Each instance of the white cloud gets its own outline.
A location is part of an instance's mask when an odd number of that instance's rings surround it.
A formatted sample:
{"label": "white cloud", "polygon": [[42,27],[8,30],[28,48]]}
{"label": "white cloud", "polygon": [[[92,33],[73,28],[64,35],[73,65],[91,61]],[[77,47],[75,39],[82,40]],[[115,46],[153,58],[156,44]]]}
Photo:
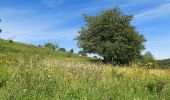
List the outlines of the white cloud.
{"label": "white cloud", "polygon": [[52,40],[56,40],[60,41],[60,40],[64,41],[69,40],[73,40],[74,38],[77,34],[76,34],[78,30],[78,28],[76,27],[72,27],[74,28],[70,28],[63,30],[61,29],[60,31],[59,29],[54,32],[55,31],[40,31],[37,33],[33,32],[29,34],[23,34],[19,36],[14,39],[16,41],[22,42],[29,41],[43,41]]}
{"label": "white cloud", "polygon": [[[0,28],[3,30],[1,35],[0,36],[1,37],[5,39],[22,40],[26,39],[30,41],[33,41],[40,38],[41,40],[42,38],[42,36],[37,36],[37,34],[44,35],[46,36],[43,38],[54,38],[50,35],[53,34],[51,33],[56,34],[56,33],[59,35],[55,36],[59,39],[64,37],[66,32],[61,32],[61,31],[58,33],[58,30],[59,25],[68,21],[71,19],[76,17],[79,16],[80,12],[69,13],[72,15],[68,16],[67,16],[68,14],[57,12],[60,14],[52,13],[51,14],[51,15],[42,14],[41,16],[37,15],[40,12],[37,12],[36,16],[33,17],[30,13],[30,15],[22,15],[18,14],[14,15],[12,13],[10,17],[6,14],[2,12],[1,14],[0,12],[0,16],[3,15],[5,16],[1,17],[2,21],[0,24]],[[47,31],[52,29],[50,28],[55,26],[56,28],[56,32],[54,29],[53,32],[47,32]],[[9,12],[13,12],[15,10],[12,10],[8,9]],[[60,36],[59,33],[62,33]],[[69,39],[69,37],[65,38],[68,39]],[[47,35],[50,34],[49,36]],[[70,35],[65,35],[68,36]],[[24,41],[19,41],[22,42]],[[0,10],[1,12],[1,8]],[[26,13],[25,11],[24,13]],[[29,36],[29,40],[28,38]],[[64,17],[61,17],[62,16]]]}
{"label": "white cloud", "polygon": [[167,15],[169,15],[170,13],[170,3],[166,4],[164,4],[154,9],[152,9],[145,11],[142,13],[135,15],[135,19],[138,20],[145,20],[153,18],[162,16]]}
{"label": "white cloud", "polygon": [[[28,22],[26,17],[26,19],[22,19],[16,18],[14,16],[14,19],[8,18],[6,19],[2,18],[2,21],[1,26],[2,30],[3,30],[1,35],[2,37],[7,39],[11,37],[19,37],[21,35],[25,34],[36,33],[40,31],[44,31],[43,30],[48,28],[49,27],[55,23],[53,22],[49,22],[51,21],[45,22],[39,22],[33,19],[32,18],[32,22],[29,22],[29,19]],[[16,19],[18,20],[15,20]]]}

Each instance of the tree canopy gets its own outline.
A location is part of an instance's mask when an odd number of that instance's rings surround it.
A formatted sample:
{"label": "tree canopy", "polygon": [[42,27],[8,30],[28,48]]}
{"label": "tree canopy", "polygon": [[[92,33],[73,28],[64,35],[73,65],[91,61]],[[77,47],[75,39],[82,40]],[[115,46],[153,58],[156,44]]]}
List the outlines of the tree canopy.
{"label": "tree canopy", "polygon": [[64,48],[60,48],[57,50],[66,52],[66,49]]}
{"label": "tree canopy", "polygon": [[71,53],[74,53],[74,50],[72,49],[71,48],[69,52]]}
{"label": "tree canopy", "polygon": [[141,50],[145,49],[144,48],[144,44],[145,40],[143,35],[139,34],[136,30],[135,26],[133,26],[129,23],[132,21],[133,17],[132,15],[124,15],[120,10],[118,7],[113,7],[112,9],[108,9],[104,11],[103,11],[95,16],[90,16],[86,14],[84,14],[85,25],[80,29],[79,34],[75,39],[78,40],[78,46],[83,49],[86,53],[92,53],[97,54],[102,57],[103,57],[103,61],[107,63],[113,62],[117,64],[127,64],[140,56]]}
{"label": "tree canopy", "polygon": [[149,51],[147,52],[145,52],[145,54],[143,56],[144,59],[150,61],[154,60],[154,58],[153,54]]}
{"label": "tree canopy", "polygon": [[51,43],[47,43],[43,46],[46,47],[54,51],[59,47],[57,44]]}

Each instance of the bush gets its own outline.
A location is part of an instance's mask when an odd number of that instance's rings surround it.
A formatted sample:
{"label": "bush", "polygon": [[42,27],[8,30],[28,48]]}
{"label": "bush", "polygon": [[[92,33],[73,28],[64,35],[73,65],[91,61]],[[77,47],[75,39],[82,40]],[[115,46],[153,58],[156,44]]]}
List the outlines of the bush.
{"label": "bush", "polygon": [[157,63],[154,57],[151,52],[147,51],[149,52],[144,52],[146,53],[142,56],[141,61],[143,67],[147,69],[152,69],[157,67]]}
{"label": "bush", "polygon": [[54,51],[58,48],[58,44],[50,43],[51,42],[47,43],[43,46],[48,48],[49,48],[49,49]]}
{"label": "bush", "polygon": [[66,49],[64,48],[60,48],[57,50],[66,52]]}
{"label": "bush", "polygon": [[9,40],[10,43],[13,43],[13,40]]}

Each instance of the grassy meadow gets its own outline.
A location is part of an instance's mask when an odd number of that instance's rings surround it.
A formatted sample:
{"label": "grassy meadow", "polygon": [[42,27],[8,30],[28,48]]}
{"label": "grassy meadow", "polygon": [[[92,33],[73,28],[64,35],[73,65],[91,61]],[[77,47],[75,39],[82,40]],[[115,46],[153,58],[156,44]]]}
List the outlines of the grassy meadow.
{"label": "grassy meadow", "polygon": [[98,62],[94,62],[92,58],[77,56],[79,55],[74,54],[70,56],[66,52],[58,51],[51,51],[47,48],[37,47],[32,45],[28,45],[14,42],[14,44],[4,40],[0,40],[0,100],[170,100],[170,69],[149,69],[142,67],[138,64],[132,64],[129,66],[115,66]]}

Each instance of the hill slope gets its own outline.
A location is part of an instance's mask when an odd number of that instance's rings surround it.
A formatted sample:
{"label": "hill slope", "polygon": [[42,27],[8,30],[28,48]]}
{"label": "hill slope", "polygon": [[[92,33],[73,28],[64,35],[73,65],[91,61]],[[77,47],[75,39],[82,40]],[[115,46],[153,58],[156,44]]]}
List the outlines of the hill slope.
{"label": "hill slope", "polygon": [[134,64],[129,67],[120,67],[118,68],[111,65],[99,63],[95,63],[89,62],[89,58],[84,57],[80,57],[76,55],[68,56],[68,53],[58,51],[54,52],[49,50],[46,48],[41,48],[34,46],[13,42],[15,43],[10,43],[4,40],[0,40],[0,100],[30,100],[34,99],[39,100],[98,100],[132,100],[136,99],[141,100],[170,100],[170,71],[166,70],[144,69],[136,64]]}
{"label": "hill slope", "polygon": [[170,59],[165,59],[163,60],[157,60],[158,64],[160,67],[161,68],[170,68]]}
{"label": "hill slope", "polygon": [[81,57],[75,54],[71,55],[71,57],[69,56],[67,52],[59,51],[54,51],[54,52],[48,49],[49,48],[34,46],[35,45],[23,44],[25,43],[12,42],[12,43],[6,40],[2,40],[1,38],[0,43],[0,54],[2,54],[12,57],[13,55],[13,57],[17,56],[24,55],[24,54],[28,56],[36,56],[34,55],[44,56],[46,58],[66,58],[70,59],[68,58],[75,59],[73,58],[82,59],[91,59],[86,57]]}

